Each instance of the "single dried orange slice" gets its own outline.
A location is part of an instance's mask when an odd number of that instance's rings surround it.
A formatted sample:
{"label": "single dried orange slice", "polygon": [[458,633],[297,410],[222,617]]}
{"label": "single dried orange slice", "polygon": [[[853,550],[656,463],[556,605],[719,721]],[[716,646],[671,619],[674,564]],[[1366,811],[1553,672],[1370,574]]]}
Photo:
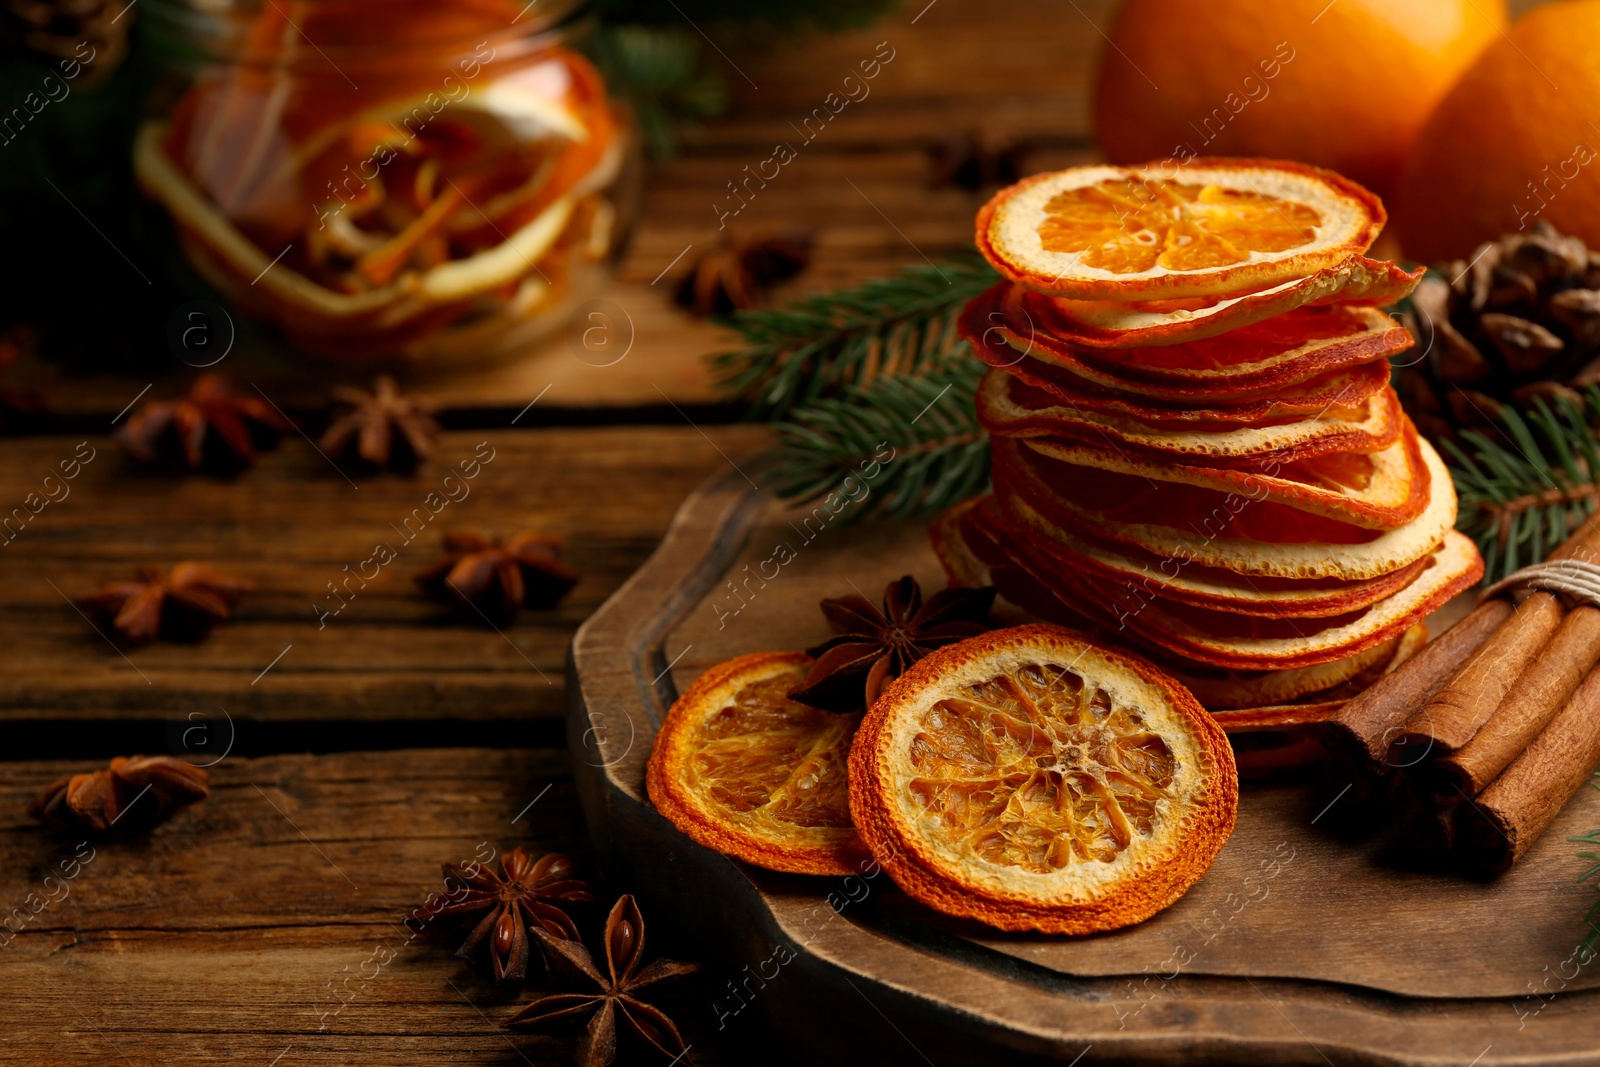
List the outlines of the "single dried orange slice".
{"label": "single dried orange slice", "polygon": [[1099,646],[1074,631],[1045,624],[994,631],[933,652],[894,683],[866,715],[850,756],[850,802],[857,829],[875,857],[907,894],[936,909],[1004,929],[1077,934],[1113,929],[1144,920],[1177,900],[1209,867],[1233,830],[1239,796],[1232,752],[1223,733],[1182,685],[1143,660]]}
{"label": "single dried orange slice", "polygon": [[695,841],[758,866],[779,871],[813,874],[856,874],[867,855],[852,825],[848,800],[847,756],[861,716],[830,713],[788,699],[787,694],[800,685],[812,661],[805,653],[764,652],[742,656],[716,666],[697,679],[672,706],[654,744],[646,779],[649,795],[658,810]]}
{"label": "single dried orange slice", "polygon": [[1366,250],[1387,218],[1381,203],[1371,192],[1335,173],[1310,166],[1273,160],[1204,158],[1178,165],[1168,162],[1129,167],[1094,165],[1035,175],[1000,191],[977,215],[977,247],[1001,273],[1017,283],[1045,293],[1082,300],[1150,300],[1222,294],[1261,287],[1309,274]]}
{"label": "single dried orange slice", "polygon": [[[1353,256],[1340,263],[1270,287],[1242,294],[1174,301],[1089,301],[1054,298],[1015,286],[1005,300],[1009,307],[1021,307],[1021,317],[1052,342],[1098,350],[1122,349],[1124,360],[1142,360],[1143,354],[1131,350],[1208,340],[1277,317],[1309,305],[1384,306],[1408,296],[1425,274],[1423,266],[1408,272],[1394,263]],[[1219,348],[1233,343],[1223,338]],[[1102,358],[1117,358],[1105,350]]]}

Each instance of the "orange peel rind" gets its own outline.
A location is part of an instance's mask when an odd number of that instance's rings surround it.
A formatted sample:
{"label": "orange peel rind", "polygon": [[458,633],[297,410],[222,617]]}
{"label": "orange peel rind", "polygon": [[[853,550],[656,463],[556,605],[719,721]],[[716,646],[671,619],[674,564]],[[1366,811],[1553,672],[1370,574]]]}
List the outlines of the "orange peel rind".
{"label": "orange peel rind", "polygon": [[[1215,531],[1236,526],[1233,518],[1252,514],[1244,508],[1218,516],[1172,515],[1169,521],[1186,525],[1110,520],[1088,502],[1067,499],[1039,481],[1023,482],[1024,498],[1050,521],[1064,527],[1083,527],[1094,531],[1097,538],[1139,548],[1165,558],[1186,560],[1244,575],[1296,579],[1332,578],[1353,582],[1389,573],[1429,554],[1455,524],[1456,500],[1449,473],[1433,448],[1419,438],[1419,448],[1430,479],[1425,508],[1407,523],[1382,531],[1366,531],[1369,539],[1344,543],[1288,540],[1274,542],[1236,536],[1219,536]],[[1006,506],[1011,487],[1001,486],[996,498]]]}
{"label": "orange peel rind", "polygon": [[1232,833],[1238,806],[1237,770],[1224,734],[1183,686],[1144,660],[1114,651],[1061,626],[1029,625],[986,634],[937,650],[892,684],[866,716],[850,755],[850,795],[853,818],[873,856],[907,894],[938,911],[1008,930],[1084,935],[1139,923],[1175,902],[1207,869]]}
{"label": "orange peel rind", "polygon": [[1354,304],[1373,307],[1391,304],[1410,294],[1425,273],[1423,266],[1408,272],[1391,262],[1353,256],[1339,263],[1268,288],[1240,293],[1228,293],[1211,299],[1175,302],[1122,302],[1058,299],[1031,292],[1023,293],[1020,304],[1045,332],[1059,340],[1099,349],[1128,349],[1204,340],[1247,326],[1254,325],[1309,304]]}
{"label": "orange peel rind", "polygon": [[1137,600],[1160,599],[1194,607],[1274,618],[1316,618],[1349,613],[1372,605],[1399,592],[1416,578],[1426,563],[1421,559],[1387,574],[1357,582],[1248,578],[1219,569],[1157,558],[1126,546],[1107,546],[1048,523],[1024,501],[1011,502],[1015,518],[1004,517],[992,497],[978,502],[977,509],[965,517],[982,543],[1005,541],[1013,552],[1035,564],[1046,577],[1066,567],[1079,576],[1124,590]]}
{"label": "orange peel rind", "polygon": [[1427,626],[1420,621],[1387,642],[1343,659],[1306,668],[1261,672],[1222,671],[1211,677],[1198,676],[1191,670],[1174,669],[1171,673],[1192,690],[1228,733],[1319,722],[1341,706],[1345,700],[1406,661],[1428,641]]}
{"label": "orange peel rind", "polygon": [[1263,287],[1316,272],[1368,249],[1387,219],[1380,201],[1366,189],[1328,170],[1275,160],[1202,158],[1188,161],[1174,173],[1162,164],[1127,167],[1093,165],[1036,175],[1001,190],[980,210],[976,222],[976,244],[997,270],[1014,282],[1043,293],[1080,300],[1127,301],[1205,296]]}
{"label": "orange peel rind", "polygon": [[671,707],[654,743],[646,774],[647,791],[655,807],[689,837],[703,845],[769,870],[830,876],[859,873],[866,854],[850,821],[846,757],[860,716],[834,714],[789,700],[786,693],[799,686],[812,660],[800,652],[763,652],[741,656],[713,667],[695,681]]}
{"label": "orange peel rind", "polygon": [[1223,337],[1122,351],[1078,346],[1050,336],[1022,305],[1026,292],[1002,283],[969,302],[958,320],[958,328],[980,359],[994,367],[1038,375],[1069,374],[1099,387],[1176,403],[1196,400],[1206,404],[1274,395],[1280,390],[1313,377],[1385,359],[1412,346],[1410,334],[1388,315],[1375,308],[1346,304],[1296,308],[1273,320],[1231,330]]}
{"label": "orange peel rind", "polygon": [[1398,441],[1405,424],[1396,395],[1387,389],[1367,395],[1346,405],[1329,403],[1307,417],[1252,421],[1228,420],[1214,425],[1154,424],[1118,413],[1107,413],[1032,387],[1011,374],[991,368],[976,393],[978,421],[994,435],[1018,438],[1058,437],[1154,461],[1222,465],[1273,463],[1285,464],[1334,453],[1374,453],[1388,448]]}
{"label": "orange peel rind", "polygon": [[[178,101],[169,120],[147,122],[136,137],[133,168],[143,192],[163,202],[176,224],[184,254],[199,273],[241,309],[275,324],[297,346],[338,358],[464,359],[511,353],[560,325],[559,315],[596,286],[613,242],[616,209],[608,196],[628,154],[598,72],[582,56],[557,48],[481,67],[484,78],[440,116],[437,95],[411,77],[391,78],[359,97],[322,87],[292,62],[303,50],[280,12],[269,8],[254,16],[251,33],[259,62],[208,72]],[[351,31],[311,17],[316,32]]]}
{"label": "orange peel rind", "polygon": [[1018,475],[1047,486],[1072,473],[1089,474],[1079,482],[1096,487],[1095,498],[1103,509],[1116,499],[1122,517],[1131,522],[1137,513],[1128,492],[1144,497],[1143,512],[1164,511],[1168,516],[1188,512],[1203,525],[1219,508],[1236,513],[1247,507],[1238,498],[1247,499],[1258,512],[1284,507],[1365,529],[1390,530],[1421,515],[1431,493],[1432,476],[1423,458],[1421,439],[1408,424],[1398,440],[1385,449],[1355,456],[1337,456],[1295,464],[1275,463],[1249,470],[1204,465],[1198,462],[1153,462],[1106,450],[1034,437],[1018,445],[1009,439],[994,447],[1001,478]]}
{"label": "orange peel rind", "polygon": [[1082,410],[1147,423],[1155,426],[1212,430],[1227,425],[1244,425],[1269,421],[1280,422],[1324,414],[1337,409],[1347,411],[1388,387],[1390,376],[1388,362],[1380,359],[1347,369],[1333,371],[1282,387],[1267,396],[1206,400],[1198,395],[1182,403],[1104,387],[1063,369],[1030,360],[1005,370],[1026,386]]}
{"label": "orange peel rind", "polygon": [[[1022,573],[1047,584],[1061,605],[1074,614],[1137,638],[1141,644],[1166,654],[1221,668],[1277,671],[1317,665],[1346,657],[1379,645],[1418,622],[1481,578],[1483,565],[1470,539],[1451,530],[1418,576],[1398,592],[1363,609],[1320,619],[1258,617],[1186,606],[1170,601],[1155,601],[1130,593],[1126,587],[1064,572],[1043,573],[1036,562],[1019,553],[1013,561]],[[997,581],[1001,594],[1009,596],[1005,585]]]}

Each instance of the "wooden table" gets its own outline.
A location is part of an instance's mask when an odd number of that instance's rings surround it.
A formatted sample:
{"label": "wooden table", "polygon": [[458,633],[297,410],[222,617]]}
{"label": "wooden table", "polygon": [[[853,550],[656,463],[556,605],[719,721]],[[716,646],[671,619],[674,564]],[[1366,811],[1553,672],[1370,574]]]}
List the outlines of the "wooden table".
{"label": "wooden table", "polygon": [[[816,235],[814,264],[784,292],[829,288],[964,247],[981,195],[929,186],[929,147],[962,130],[1034,142],[1030,168],[1088,159],[1087,90],[1113,0],[913,1],[881,25],[780,51],[729,55],[735,108],[651,173],[643,221],[611,294],[636,333],[630,354],[614,367],[592,367],[560,340],[518,364],[411,382],[445,406],[440,459],[413,478],[371,476],[348,483],[296,437],[234,482],[149,474],[133,466],[110,436],[113,418],[141,392],[174,393],[192,373],[175,362],[165,376],[65,378],[54,367],[30,362],[11,377],[42,392],[54,415],[37,435],[0,442],[0,514],[11,510],[84,441],[96,458],[0,552],[0,914],[12,913],[77,846],[28,819],[26,804],[46,782],[129,752],[183,752],[215,762],[212,797],[139,843],[101,844],[63,899],[34,916],[0,952],[0,1064],[383,1064],[565,1062],[567,1043],[508,1035],[499,1024],[542,986],[499,987],[452,956],[454,942],[434,930],[415,937],[399,921],[441,884],[439,863],[469,859],[481,843],[589,853],[563,739],[563,662],[571,633],[651,552],[679,502],[706,477],[759,452],[767,435],[719,406],[701,359],[732,338],[670,306],[668,287],[719,235],[714,205],[744,166],[764,158],[882,40],[895,50],[866,100],[842,113],[729,227],[742,234],[801,228]],[[443,528],[511,532],[535,526],[568,536],[581,583],[557,610],[525,614],[500,633],[416,597],[409,575],[433,556]],[[67,601],[142,564],[211,561],[256,582],[237,619],[200,646],[160,645],[119,653]],[[438,485],[444,471],[486,441],[495,454],[470,491],[323,627],[313,607]],[[720,1031],[708,1002],[730,975],[709,974],[679,996],[678,1010],[698,1061],[764,1065],[780,1060],[751,1012]],[[228,368],[294,410],[316,410],[338,372],[316,364],[242,360]],[[651,950],[696,959],[691,935],[650,927]],[[85,254],[113,255],[84,227]]]}
{"label": "wooden table", "polygon": [[[759,452],[768,437],[719,406],[701,359],[731,338],[669,305],[668,287],[719,236],[712,204],[745,164],[757,161],[883,40],[895,50],[867,99],[839,116],[729,227],[743,234],[800,228],[816,234],[815,262],[787,291],[828,288],[963,247],[980,195],[929,187],[928,147],[960,129],[1033,139],[1038,167],[1086,158],[1087,77],[1110,4],[918,2],[878,26],[779,52],[730,54],[735,109],[651,175],[644,219],[612,293],[638,333],[622,363],[596,369],[558,341],[518,365],[411,383],[445,405],[440,458],[415,476],[342,477],[295,436],[236,481],[145,473],[111,439],[112,419],[149,384],[153,395],[176,392],[193,373],[178,363],[162,378],[68,378],[35,362],[12,377],[41,391],[54,414],[39,434],[0,442],[0,501],[7,513],[83,442],[95,453],[65,498],[42,511],[0,551],[0,912],[20,908],[76,845],[29,820],[26,804],[45,783],[120,754],[182,752],[214,764],[212,797],[138,843],[101,844],[63,899],[40,912],[0,952],[0,1063],[212,1064],[564,1063],[565,1041],[507,1035],[499,1024],[541,987],[499,987],[451,955],[457,943],[435,930],[414,938],[399,921],[441,885],[440,863],[469,859],[481,843],[589,853],[565,752],[563,663],[572,631],[649,555],[681,499],[708,476]],[[526,613],[500,633],[417,597],[409,575],[435,555],[444,528],[508,532],[534,527],[565,534],[582,581],[557,610]],[[257,584],[236,618],[204,643],[117,651],[67,601],[144,565],[186,559],[211,561]],[[722,1031],[707,1004],[729,975],[710,974],[680,994],[677,1011],[701,1063],[769,1064],[780,1059],[750,1012]],[[241,361],[226,368],[295,411],[319,408],[334,372],[312,365]],[[393,529],[456,463],[485,442],[495,453],[469,492],[409,545]],[[322,627],[313,607],[382,540],[395,543],[399,557]],[[651,947],[683,960],[700,955],[691,936],[650,926]],[[85,249],[111,256],[85,228]]]}

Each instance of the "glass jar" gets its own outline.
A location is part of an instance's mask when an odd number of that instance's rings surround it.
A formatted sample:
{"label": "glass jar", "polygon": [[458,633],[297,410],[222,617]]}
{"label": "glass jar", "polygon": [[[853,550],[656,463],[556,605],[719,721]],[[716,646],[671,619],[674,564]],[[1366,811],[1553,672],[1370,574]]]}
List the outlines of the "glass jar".
{"label": "glass jar", "polygon": [[586,24],[573,0],[150,0],[144,16],[166,68],[182,77],[178,91],[162,94],[135,142],[135,169],[142,189],[166,206],[188,262],[243,313],[273,324],[299,349],[341,360],[459,361],[514,355],[562,325],[570,311],[603,286],[632,224],[639,168],[636,140],[593,65],[573,46]]}

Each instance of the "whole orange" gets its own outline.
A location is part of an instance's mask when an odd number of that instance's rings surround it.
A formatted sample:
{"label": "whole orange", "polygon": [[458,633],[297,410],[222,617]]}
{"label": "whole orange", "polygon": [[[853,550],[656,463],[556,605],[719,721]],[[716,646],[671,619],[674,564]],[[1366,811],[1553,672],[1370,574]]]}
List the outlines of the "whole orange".
{"label": "whole orange", "polygon": [[1433,108],[1467,66],[1509,23],[1503,0],[1162,0],[1127,0],[1119,11],[1102,54],[1094,105],[1099,142],[1108,159],[1117,163],[1217,155],[1255,155],[1303,161],[1335,169],[1385,196],[1393,191],[1412,141]]}
{"label": "whole orange", "polygon": [[1395,217],[1406,254],[1425,262],[1467,256],[1478,243],[1529,227],[1539,218],[1600,248],[1600,0],[1567,0],[1534,8],[1516,22],[1505,39],[1492,44],[1443,100],[1418,137],[1405,170]]}

